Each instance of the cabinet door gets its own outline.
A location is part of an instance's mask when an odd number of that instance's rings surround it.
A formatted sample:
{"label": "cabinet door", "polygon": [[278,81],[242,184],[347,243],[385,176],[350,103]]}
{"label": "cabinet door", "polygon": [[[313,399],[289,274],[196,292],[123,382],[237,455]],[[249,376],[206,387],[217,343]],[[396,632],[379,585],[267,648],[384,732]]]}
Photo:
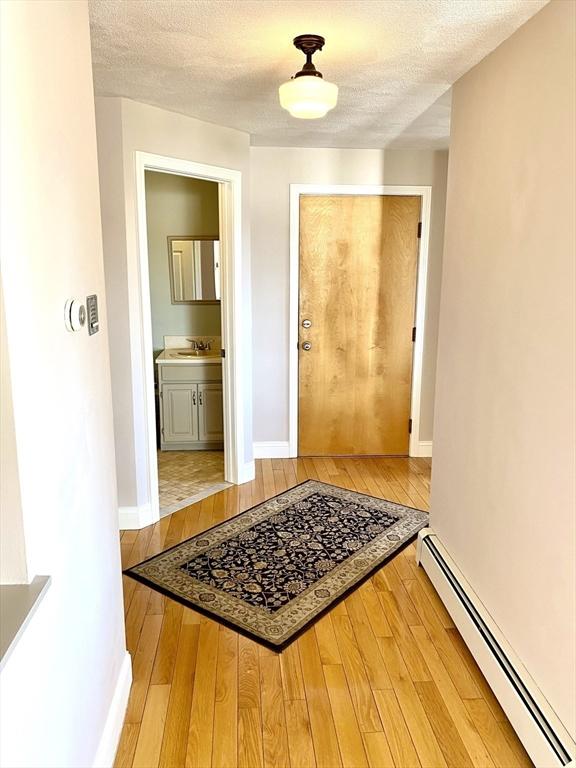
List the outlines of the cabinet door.
{"label": "cabinet door", "polygon": [[200,383],[198,387],[199,423],[199,441],[223,441],[223,414],[222,383]]}
{"label": "cabinet door", "polygon": [[163,384],[162,389],[163,441],[166,443],[175,442],[198,441],[198,385],[189,383]]}

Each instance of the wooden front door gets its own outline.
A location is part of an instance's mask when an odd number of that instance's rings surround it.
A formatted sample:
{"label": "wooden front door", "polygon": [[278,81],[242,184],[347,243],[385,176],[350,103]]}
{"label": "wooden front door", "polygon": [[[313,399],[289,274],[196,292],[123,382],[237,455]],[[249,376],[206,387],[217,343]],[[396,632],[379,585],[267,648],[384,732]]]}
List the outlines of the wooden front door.
{"label": "wooden front door", "polygon": [[300,199],[299,417],[299,456],[372,455],[406,455],[408,451],[413,346],[412,331],[414,321],[421,199],[417,196],[348,195],[328,196],[303,195]]}

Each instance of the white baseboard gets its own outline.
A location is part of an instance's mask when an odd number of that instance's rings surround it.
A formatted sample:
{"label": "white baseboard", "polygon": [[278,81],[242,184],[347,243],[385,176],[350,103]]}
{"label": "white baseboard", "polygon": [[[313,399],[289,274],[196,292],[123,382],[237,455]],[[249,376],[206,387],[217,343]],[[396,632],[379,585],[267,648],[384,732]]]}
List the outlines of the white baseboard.
{"label": "white baseboard", "polygon": [[138,530],[158,521],[153,517],[151,505],[149,503],[138,506],[129,506],[119,507],[119,524],[120,530]]}
{"label": "white baseboard", "polygon": [[414,445],[410,447],[410,457],[432,457],[432,441],[417,441]]}
{"label": "white baseboard", "polygon": [[472,587],[466,580],[446,549],[432,529],[428,528],[418,533],[417,560],[425,570],[463,638],[522,743],[537,768],[551,768],[572,765],[576,751],[576,745],[539,688]]}
{"label": "white baseboard", "polygon": [[268,442],[255,442],[253,446],[254,456],[257,459],[270,458],[290,458],[289,441],[270,441]]}
{"label": "white baseboard", "polygon": [[112,768],[115,760],[128,702],[132,679],[132,668],[130,654],[126,651],[120,670],[104,727],[93,764],[93,768]]}

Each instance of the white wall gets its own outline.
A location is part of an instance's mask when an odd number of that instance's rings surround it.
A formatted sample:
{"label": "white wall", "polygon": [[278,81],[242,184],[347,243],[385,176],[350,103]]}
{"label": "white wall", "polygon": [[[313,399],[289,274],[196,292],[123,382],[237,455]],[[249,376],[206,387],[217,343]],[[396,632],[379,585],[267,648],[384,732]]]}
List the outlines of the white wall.
{"label": "white wall", "polygon": [[432,485],[431,524],[567,728],[576,736],[576,441],[575,430],[576,304],[575,93],[575,3],[554,0],[454,86],[440,330]]}
{"label": "white wall", "polygon": [[422,440],[432,440],[437,327],[442,256],[447,162],[447,151],[402,151],[251,147],[252,298],[253,303],[254,385],[254,441],[288,441],[288,352],[289,252],[289,184],[355,184],[432,185],[432,207],[426,328],[424,350],[420,436]]}
{"label": "white wall", "polygon": [[[86,2],[5,2],[0,3],[1,18],[2,212],[2,270],[13,411],[29,574],[52,575],[52,585],[1,674],[0,731],[0,764],[9,767],[85,768],[93,763],[125,656],[116,499],[107,323],[104,286],[88,13]],[[95,293],[100,299],[101,331],[93,336],[65,331],[63,312],[66,297]]]}
{"label": "white wall", "polygon": [[173,304],[171,298],[167,236],[179,235],[212,236],[218,239],[219,225],[218,183],[176,175],[153,172],[146,172],[146,197],[150,294],[152,313],[152,329],[154,350],[159,353],[164,347],[163,336],[208,335],[221,336],[221,312],[219,304]]}
{"label": "white wall", "polygon": [[[136,219],[135,152],[142,151],[237,170],[242,173],[242,207],[243,241],[239,264],[245,295],[241,334],[246,343],[236,352],[244,358],[246,375],[243,383],[244,391],[251,392],[250,236],[248,199],[249,195],[249,134],[207,123],[154,107],[121,98],[96,98],[96,106],[105,269],[107,285],[114,285],[108,296],[111,332],[112,376],[119,503],[121,507],[142,507],[150,502],[147,481],[147,448],[145,430],[145,405],[142,385],[146,364],[138,340],[139,298],[128,286],[135,284],[134,273],[137,269],[138,251]],[[245,430],[244,463],[252,461],[251,403],[247,397],[244,406]]]}

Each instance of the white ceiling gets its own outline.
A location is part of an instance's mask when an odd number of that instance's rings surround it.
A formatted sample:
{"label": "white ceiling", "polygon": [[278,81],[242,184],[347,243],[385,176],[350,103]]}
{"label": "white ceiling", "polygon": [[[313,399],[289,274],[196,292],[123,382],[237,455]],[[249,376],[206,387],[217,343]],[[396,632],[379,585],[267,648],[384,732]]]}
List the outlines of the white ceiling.
{"label": "white ceiling", "polygon": [[[546,4],[545,0],[296,0],[91,0],[90,7],[95,88],[97,95],[123,96],[250,133],[254,145],[294,146],[439,148],[448,145],[450,109],[450,86]],[[315,63],[326,79],[339,85],[339,105],[325,119],[308,121],[291,118],[278,104],[277,87],[302,67],[304,56],[292,46],[292,38],[301,33],[322,34],[326,39],[325,49],[314,56]]]}

